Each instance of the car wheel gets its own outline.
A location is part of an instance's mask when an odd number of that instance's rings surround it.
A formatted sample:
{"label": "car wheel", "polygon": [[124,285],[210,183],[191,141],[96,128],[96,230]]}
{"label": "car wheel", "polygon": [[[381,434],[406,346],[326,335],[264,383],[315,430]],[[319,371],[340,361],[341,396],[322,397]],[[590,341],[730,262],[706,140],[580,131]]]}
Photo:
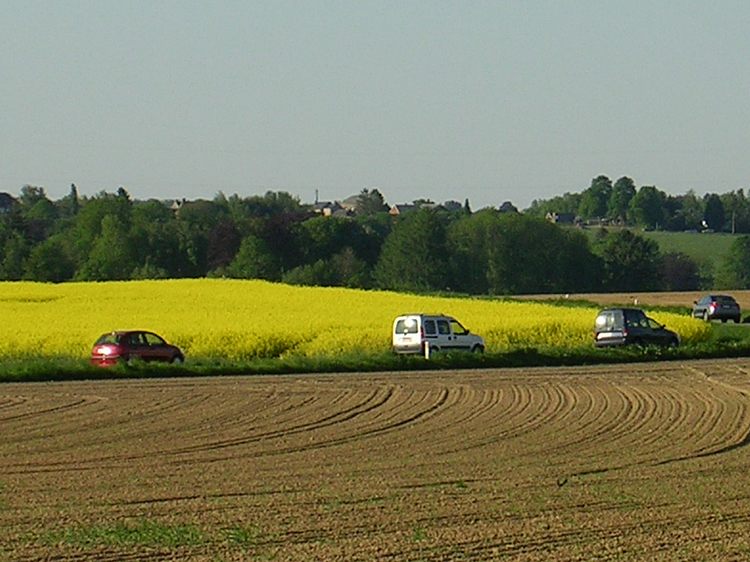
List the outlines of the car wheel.
{"label": "car wheel", "polygon": [[679,342],[676,338],[672,338],[669,340],[668,347],[673,348],[675,348],[679,346]]}
{"label": "car wheel", "polygon": [[703,320],[707,322],[711,321],[710,320],[708,311],[704,311],[703,314]]}
{"label": "car wheel", "polygon": [[472,353],[480,353],[478,354],[484,353],[484,347],[477,345],[472,348]]}
{"label": "car wheel", "polygon": [[739,316],[734,318],[734,322],[737,324],[740,323],[741,320]]}
{"label": "car wheel", "polygon": [[184,357],[181,355],[177,355],[173,357],[170,362],[172,364],[180,364],[184,363]]}

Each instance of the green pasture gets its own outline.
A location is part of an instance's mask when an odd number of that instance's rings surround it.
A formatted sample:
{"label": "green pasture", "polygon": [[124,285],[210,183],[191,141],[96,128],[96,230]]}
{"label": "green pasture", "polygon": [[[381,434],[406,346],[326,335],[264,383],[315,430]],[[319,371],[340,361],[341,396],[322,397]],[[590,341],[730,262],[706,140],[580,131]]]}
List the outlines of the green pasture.
{"label": "green pasture", "polygon": [[653,240],[658,243],[662,253],[673,252],[679,252],[685,254],[701,266],[709,263],[714,272],[719,269],[724,258],[727,254],[733,241],[739,236],[726,233],[671,232],[655,231],[644,231],[638,233],[648,239]]}
{"label": "green pasture", "polygon": [[[636,234],[657,243],[662,253],[677,252],[685,254],[703,268],[706,264],[710,270],[715,271],[719,268],[731,245],[735,239],[742,235],[722,233],[678,232],[656,231],[646,231],[638,229],[632,229]],[[600,229],[596,227],[584,229],[593,243]],[[605,227],[609,230],[614,230],[618,227]]]}

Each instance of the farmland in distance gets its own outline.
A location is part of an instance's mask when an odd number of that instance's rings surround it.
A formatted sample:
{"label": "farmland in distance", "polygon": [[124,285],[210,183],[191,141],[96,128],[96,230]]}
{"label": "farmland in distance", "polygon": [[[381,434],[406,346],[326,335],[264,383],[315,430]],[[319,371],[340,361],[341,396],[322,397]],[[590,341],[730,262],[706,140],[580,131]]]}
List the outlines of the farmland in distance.
{"label": "farmland in distance", "polygon": [[750,556],[750,458],[746,447],[750,430],[750,359],[732,359],[582,367],[440,372],[132,380],[2,385],[0,395],[0,560],[411,560],[742,560]]}

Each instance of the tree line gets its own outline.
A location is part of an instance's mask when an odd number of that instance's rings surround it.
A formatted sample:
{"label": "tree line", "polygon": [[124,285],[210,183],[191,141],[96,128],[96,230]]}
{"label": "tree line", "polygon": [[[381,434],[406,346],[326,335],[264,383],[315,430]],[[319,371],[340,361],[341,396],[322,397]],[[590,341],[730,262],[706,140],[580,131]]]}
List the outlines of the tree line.
{"label": "tree line", "polygon": [[[158,200],[133,200],[124,188],[81,198],[74,187],[61,200],[50,200],[42,187],[23,186],[19,197],[0,214],[0,279],[52,282],[201,277],[254,278],[295,284],[417,291],[445,291],[481,295],[623,291],[692,290],[706,287],[714,281],[702,278],[697,264],[681,253],[661,253],[657,244],[628,229],[599,229],[594,237],[581,229],[560,227],[532,212],[520,213],[511,205],[472,212],[468,205],[455,207],[425,206],[402,216],[391,216],[379,191],[362,190],[353,216],[322,216],[287,192],[274,192],[248,197],[218,195],[212,200],[185,201],[178,205]],[[745,255],[743,264],[750,263],[750,237],[738,237],[731,262]],[[727,267],[727,276],[734,288],[750,287],[750,276]]]}
{"label": "tree line", "polygon": [[710,230],[718,232],[750,233],[750,201],[742,188],[722,194],[709,193],[700,198],[692,189],[683,195],[672,196],[654,186],[642,186],[637,189],[633,180],[625,175],[614,182],[604,174],[593,178],[590,186],[580,192],[567,193],[545,200],[534,200],[526,213],[541,217],[549,213],[564,213],[576,216],[580,221],[626,225],[665,231],[701,231]]}

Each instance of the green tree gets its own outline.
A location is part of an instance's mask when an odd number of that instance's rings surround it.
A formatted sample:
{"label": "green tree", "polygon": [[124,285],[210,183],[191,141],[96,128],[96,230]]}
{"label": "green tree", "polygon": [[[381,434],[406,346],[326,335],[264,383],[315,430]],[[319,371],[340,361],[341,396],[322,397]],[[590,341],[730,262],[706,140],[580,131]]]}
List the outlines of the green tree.
{"label": "green tree", "polygon": [[50,235],[54,228],[58,217],[57,209],[53,202],[45,198],[37,201],[29,208],[24,213],[27,238],[35,244],[45,239]]}
{"label": "green tree", "polygon": [[621,177],[615,183],[612,189],[607,208],[607,218],[614,220],[618,220],[623,222],[627,221],[630,202],[636,194],[636,189],[634,181],[628,177]]}
{"label": "green tree", "polygon": [[725,212],[728,229],[732,234],[739,233],[746,233],[750,232],[750,202],[746,197],[743,188],[727,193],[720,196]]}
{"label": "green tree", "polygon": [[549,213],[556,213],[577,214],[581,205],[582,197],[581,193],[570,193],[568,192],[563,195],[554,197],[547,200],[534,200],[529,208],[526,212],[530,215],[544,218]]}
{"label": "green tree", "polygon": [[593,179],[590,187],[583,192],[581,196],[581,200],[578,209],[578,213],[581,218],[585,220],[590,219],[603,218],[607,216],[608,206],[613,189],[611,180],[607,176],[601,175]]}
{"label": "green tree", "polygon": [[330,269],[334,273],[336,286],[340,286],[352,288],[363,288],[367,289],[372,287],[372,274],[370,266],[362,259],[358,257],[356,252],[350,247],[345,247],[339,252],[333,255],[330,259]]}
{"label": "green tree", "polygon": [[234,258],[240,246],[242,239],[241,234],[231,218],[227,217],[222,219],[212,227],[207,236],[207,244],[206,263],[208,271],[217,270],[221,270],[227,266]]}
{"label": "green tree", "polygon": [[465,214],[449,225],[447,233],[447,244],[451,275],[451,285],[455,290],[472,294],[486,294],[489,290],[488,272],[489,262],[489,249],[491,242],[491,234],[493,227],[499,220],[499,211],[488,207],[473,214]]}
{"label": "green tree", "polygon": [[0,256],[0,279],[17,281],[23,279],[24,267],[24,263],[29,253],[29,244],[19,232],[13,231],[6,237]]}
{"label": "green tree", "polygon": [[602,239],[598,241],[596,249],[603,261],[604,271],[604,290],[615,292],[630,291],[647,291],[660,290],[662,286],[661,267],[661,258],[657,243],[637,235],[629,230],[620,230],[615,232],[606,233]]}
{"label": "green tree", "polygon": [[657,229],[664,224],[664,211],[663,207],[666,195],[654,186],[642,186],[631,200],[630,204],[629,213],[635,224],[651,229]]}
{"label": "green tree", "polygon": [[720,272],[717,276],[717,285],[723,288],[739,290],[750,289],[750,236],[744,235],[736,238],[731,245],[721,264]]}
{"label": "green tree", "polygon": [[24,279],[33,281],[50,282],[56,283],[71,280],[75,273],[75,266],[68,243],[62,235],[53,235],[32,249],[24,267]]}
{"label": "green tree", "polygon": [[20,195],[18,200],[23,223],[23,233],[26,239],[33,244],[38,243],[47,238],[50,234],[57,218],[57,210],[54,204],[47,197],[44,188],[30,185],[25,185],[21,190]]}
{"label": "green tree", "polygon": [[348,247],[327,259],[319,259],[312,263],[299,266],[284,274],[282,278],[283,282],[291,284],[302,285],[329,286],[339,286],[355,288],[368,288],[371,284],[369,268],[365,262],[357,257],[352,249]]}
{"label": "green tree", "polygon": [[187,258],[181,251],[179,228],[172,210],[160,201],[153,200],[135,203],[132,210],[131,225],[129,235],[134,251],[136,266],[133,276],[141,279],[175,277],[180,277],[182,272],[188,268]]}
{"label": "green tree", "polygon": [[370,259],[374,262],[377,257],[378,248],[374,247],[374,242],[368,234],[362,222],[352,220],[348,218],[318,216],[300,223],[298,243],[301,247],[302,260],[306,263],[311,263],[321,259],[326,260],[348,248],[353,251],[358,259]]}
{"label": "green tree", "polygon": [[707,227],[718,232],[723,231],[725,222],[725,212],[723,204],[720,197],[716,194],[707,194],[704,199],[704,219]]}
{"label": "green tree", "polygon": [[698,264],[684,253],[678,252],[671,252],[663,254],[661,262],[661,276],[663,280],[663,289],[667,291],[695,291],[701,289],[701,277]]}
{"label": "green tree", "polygon": [[69,194],[56,203],[59,210],[59,216],[67,218],[75,217],[78,213],[80,206],[79,194],[75,184],[71,184]]}
{"label": "green tree", "polygon": [[38,202],[44,200],[48,200],[45,190],[43,187],[29,185],[25,185],[21,188],[18,200],[22,207],[29,210],[32,207]]}
{"label": "green tree", "polygon": [[397,223],[385,242],[374,273],[375,281],[379,287],[392,290],[417,291],[444,290],[449,285],[446,243],[446,228],[437,212],[427,209],[423,209],[406,216]]}
{"label": "green tree", "polygon": [[226,274],[231,277],[238,278],[276,280],[280,280],[280,267],[278,259],[274,254],[268,244],[261,237],[250,235],[243,240],[237,253],[233,260],[226,268]]}
{"label": "green tree", "polygon": [[205,276],[209,269],[209,235],[214,227],[228,216],[228,211],[223,205],[212,201],[202,200],[196,200],[183,203],[176,214],[177,219],[180,254],[185,257],[179,277],[200,277]]}
{"label": "green tree", "polygon": [[541,219],[517,214],[501,214],[497,223],[491,226],[488,263],[488,284],[490,293],[507,294],[570,292],[598,286],[600,266],[598,260],[589,250],[587,238],[580,233],[565,229]]}
{"label": "green tree", "polygon": [[703,217],[704,209],[703,202],[696,196],[694,191],[690,190],[685,195],[675,196],[667,196],[665,203],[666,212],[665,223],[666,229],[671,231],[694,230],[700,230]]}
{"label": "green tree", "polygon": [[130,278],[131,274],[138,265],[135,259],[133,247],[128,237],[128,228],[117,215],[109,215],[102,218],[101,232],[95,241],[86,261],[76,275],[78,279],[99,281],[110,280],[125,280]]}
{"label": "green tree", "polygon": [[129,230],[131,222],[132,202],[126,197],[105,192],[101,192],[96,196],[83,202],[74,223],[73,229],[70,234],[73,245],[74,259],[79,268],[87,261],[89,254],[92,250],[97,239],[102,234],[103,219],[108,216],[115,217],[125,231]]}
{"label": "green tree", "polygon": [[357,198],[356,205],[356,213],[362,215],[371,215],[388,211],[388,207],[383,196],[378,189],[374,189],[370,190],[366,188],[362,190]]}

